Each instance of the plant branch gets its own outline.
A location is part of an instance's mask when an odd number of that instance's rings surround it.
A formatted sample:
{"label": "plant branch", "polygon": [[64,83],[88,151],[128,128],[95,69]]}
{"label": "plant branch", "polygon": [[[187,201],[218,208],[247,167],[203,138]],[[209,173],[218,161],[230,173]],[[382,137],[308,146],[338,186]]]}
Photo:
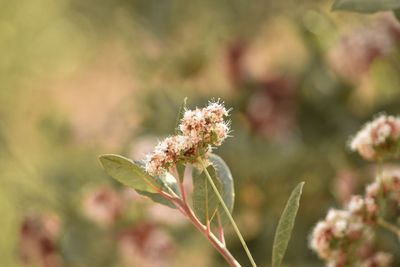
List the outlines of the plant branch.
{"label": "plant branch", "polygon": [[200,158],[200,162],[207,177],[220,203],[227,215],[243,247],[253,267],[257,267],[257,266],[251,254],[250,250],[249,250],[245,241],[241,234],[239,229],[236,224],[231,214],[218,190],[211,177],[205,165],[204,161]]}
{"label": "plant branch", "polygon": [[221,218],[219,213],[217,213],[216,216],[217,216],[218,224],[218,230],[219,240],[225,245],[224,229],[223,228]]}
{"label": "plant branch", "polygon": [[225,244],[221,243],[218,239],[213,233],[209,231],[207,227],[200,222],[193,212],[189,206],[180,199],[173,199],[174,203],[178,208],[178,206],[185,212],[183,213],[191,222],[209,241],[214,247],[223,257],[226,261],[231,267],[242,267],[232,255],[226,247]]}
{"label": "plant branch", "polygon": [[186,198],[183,199],[183,194],[184,190],[181,189],[182,199],[177,196],[173,190],[167,186],[171,194],[161,190],[159,192],[160,195],[166,199],[174,203],[178,210],[191,221],[191,222],[209,241],[214,247],[223,257],[231,267],[241,267],[241,266],[228,250],[225,245],[225,243],[220,242],[216,236],[211,232],[209,227],[204,226],[198,219],[191,209],[187,202]]}

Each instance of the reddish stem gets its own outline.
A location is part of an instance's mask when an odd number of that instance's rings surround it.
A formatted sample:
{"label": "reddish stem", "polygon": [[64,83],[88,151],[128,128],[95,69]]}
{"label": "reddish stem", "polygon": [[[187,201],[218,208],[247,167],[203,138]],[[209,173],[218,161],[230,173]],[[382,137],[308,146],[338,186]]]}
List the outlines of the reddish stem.
{"label": "reddish stem", "polygon": [[180,199],[174,199],[174,203],[178,206],[180,206],[184,211],[186,216],[192,223],[209,241],[214,247],[223,257],[231,267],[241,267],[241,266],[232,255],[226,247],[225,244],[220,241],[206,226],[201,223],[187,204],[181,201],[183,200]]}
{"label": "reddish stem", "polygon": [[[173,196],[168,193],[164,191],[159,191],[159,194],[163,197],[169,200],[174,203],[178,210],[189,219],[194,226],[205,236],[214,247],[223,257],[231,267],[241,267],[241,266],[228,250],[225,245],[224,239],[222,238],[221,241],[211,232],[209,227],[207,227],[200,222],[187,203],[186,198],[183,200],[176,196]],[[183,189],[182,193],[182,197],[183,197],[185,190]],[[223,229],[222,231],[222,235],[223,237]],[[218,227],[221,228],[223,227]]]}
{"label": "reddish stem", "polygon": [[221,214],[217,213],[218,227],[218,232],[220,241],[225,245],[224,229],[223,228],[220,215]]}

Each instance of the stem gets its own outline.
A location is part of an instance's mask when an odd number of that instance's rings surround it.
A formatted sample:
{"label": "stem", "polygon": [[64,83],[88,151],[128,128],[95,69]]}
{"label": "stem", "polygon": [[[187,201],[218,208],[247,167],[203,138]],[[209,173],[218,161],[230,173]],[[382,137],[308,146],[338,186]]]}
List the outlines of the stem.
{"label": "stem", "polygon": [[[180,200],[178,196],[171,190],[173,194],[174,195],[171,195],[163,191],[159,191],[159,194],[166,199],[174,203],[176,207],[182,214],[186,216],[186,211],[182,209],[182,207],[176,203],[176,200]],[[168,188],[170,189],[169,186]]]}
{"label": "stem", "polygon": [[386,221],[383,219],[378,219],[378,224],[387,230],[397,235],[398,238],[400,238],[400,229],[395,225]]}
{"label": "stem", "polygon": [[208,231],[211,231],[210,226],[210,222],[208,208],[208,193],[207,182],[205,179],[205,203],[206,219],[206,226]]}
{"label": "stem", "polygon": [[181,208],[184,212],[184,214],[192,223],[209,241],[214,247],[223,257],[226,261],[231,267],[242,267],[232,255],[223,243],[221,243],[215,235],[207,229],[207,227],[202,224],[195,215],[189,206],[180,199],[174,199],[174,203]]}
{"label": "stem", "polygon": [[241,267],[241,266],[228,250],[225,245],[225,243],[220,242],[216,236],[211,232],[209,226],[204,226],[198,219],[188,204],[186,199],[185,190],[182,183],[179,183],[181,187],[182,199],[174,193],[172,189],[167,186],[167,187],[171,194],[165,192],[160,190],[159,193],[161,196],[174,203],[178,210],[191,221],[194,226],[205,236],[214,247],[223,257],[226,261],[231,267]]}
{"label": "stem", "polygon": [[176,172],[178,177],[175,177],[176,180],[179,186],[179,189],[181,193],[183,202],[186,203],[187,203],[187,196],[185,188],[183,183],[183,179],[181,180],[180,178],[178,168],[176,164],[175,169]]}
{"label": "stem", "polygon": [[213,181],[205,165],[204,161],[200,158],[200,162],[209,181],[220,203],[227,215],[244,249],[253,267],[257,267],[257,266],[252,256],[250,251],[247,246],[245,241],[240,232],[231,214],[218,190]]}
{"label": "stem", "polygon": [[217,216],[218,224],[218,230],[219,240],[225,245],[224,229],[223,228],[221,218],[219,213],[217,213],[216,216]]}

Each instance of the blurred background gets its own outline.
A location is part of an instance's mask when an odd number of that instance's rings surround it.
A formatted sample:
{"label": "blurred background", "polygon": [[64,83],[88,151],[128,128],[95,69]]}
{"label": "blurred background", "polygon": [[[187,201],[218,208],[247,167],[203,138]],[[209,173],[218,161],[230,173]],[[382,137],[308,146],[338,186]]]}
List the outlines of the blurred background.
{"label": "blurred background", "polygon": [[[269,266],[272,242],[276,224],[290,192],[299,181],[307,181],[293,236],[284,261],[287,266],[324,266],[308,248],[308,236],[314,224],[325,215],[329,207],[341,207],[351,194],[361,192],[364,185],[373,179],[373,166],[348,151],[345,144],[364,122],[380,111],[398,115],[400,108],[400,25],[390,13],[367,15],[330,11],[331,1],[319,0],[250,1],[112,0],[21,0],[0,2],[0,195],[0,266],[9,267],[142,267],[185,266],[200,267],[227,266],[203,237],[174,210],[156,205],[114,182],[103,171],[97,160],[99,153],[117,153],[136,159],[143,158],[159,139],[173,132],[179,106],[187,95],[189,107],[204,106],[210,98],[221,98],[232,111],[233,137],[215,152],[222,156],[231,168],[235,180],[236,196],[234,215],[259,266]],[[381,249],[395,253],[398,265],[400,257],[397,239],[383,232],[379,239]],[[229,248],[246,267],[248,262],[239,242],[229,228],[227,234]]]}

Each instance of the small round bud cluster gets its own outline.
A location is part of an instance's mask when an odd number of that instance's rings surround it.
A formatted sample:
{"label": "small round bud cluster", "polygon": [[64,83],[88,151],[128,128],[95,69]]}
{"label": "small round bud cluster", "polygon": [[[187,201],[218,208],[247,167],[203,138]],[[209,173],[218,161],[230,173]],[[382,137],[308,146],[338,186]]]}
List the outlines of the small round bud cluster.
{"label": "small round bud cluster", "polygon": [[368,160],[376,160],[385,156],[390,155],[396,152],[399,147],[400,137],[400,117],[381,115],[371,122],[367,123],[356,135],[350,143],[350,147],[353,151],[357,151],[361,156]]}
{"label": "small round bud cluster", "polygon": [[145,170],[152,175],[160,175],[179,162],[194,162],[198,157],[206,155],[210,151],[212,147],[219,146],[228,136],[230,130],[228,123],[224,121],[224,117],[229,113],[221,103],[217,102],[210,102],[208,106],[201,109],[197,108],[194,110],[186,110],[179,126],[181,134],[169,137],[159,143],[152,154],[147,156]]}

